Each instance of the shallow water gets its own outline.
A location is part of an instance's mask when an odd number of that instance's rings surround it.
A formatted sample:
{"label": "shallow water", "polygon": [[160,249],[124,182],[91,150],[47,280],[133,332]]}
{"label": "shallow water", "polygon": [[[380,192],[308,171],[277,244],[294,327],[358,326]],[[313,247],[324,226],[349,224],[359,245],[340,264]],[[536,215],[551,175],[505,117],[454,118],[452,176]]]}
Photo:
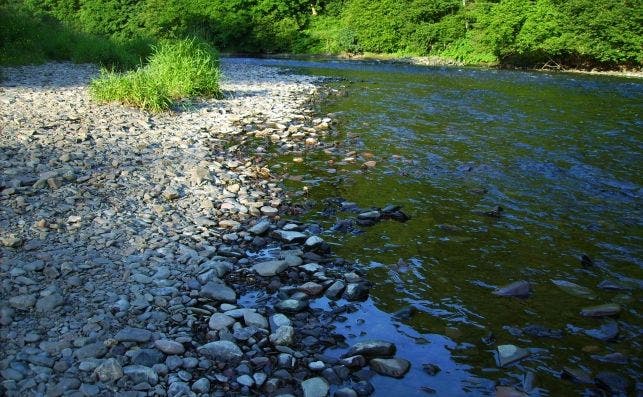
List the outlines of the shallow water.
{"label": "shallow water", "polygon": [[[337,142],[337,149],[326,153],[310,150],[301,164],[292,163],[292,155],[276,158],[273,167],[302,181],[287,181],[287,186],[295,196],[306,185],[309,194],[300,196],[301,202],[313,205],[305,220],[319,223],[337,255],[358,263],[375,285],[363,309],[368,335],[392,339],[398,343],[399,355],[412,360],[413,370],[402,382],[374,377],[378,396],[396,389],[405,395],[422,394],[418,387],[427,386],[445,396],[485,394],[496,383],[519,385],[527,371],[537,375],[531,395],[588,395],[590,387],[558,379],[564,365],[593,372],[613,371],[628,379],[631,394],[640,375],[641,291],[643,276],[643,161],[643,83],[639,80],[593,76],[470,69],[420,67],[372,63],[279,61],[259,60],[254,62],[291,67],[303,73],[332,78],[328,85],[341,95],[331,95],[319,104],[319,113],[332,115],[338,135],[326,139],[326,143]],[[327,197],[341,197],[364,208],[398,204],[412,217],[408,222],[383,221],[358,233],[340,233],[327,231],[336,221],[355,217],[355,213],[334,211],[323,203]],[[597,328],[609,320],[580,318],[580,308],[608,302],[620,302],[624,308],[618,320],[620,335],[616,342],[603,342],[584,335],[581,329]],[[528,359],[500,370],[495,363],[493,349],[501,343],[534,349]],[[490,293],[493,287],[524,279],[533,284],[533,294],[526,299],[496,297]],[[564,331],[562,339],[533,338],[516,331],[530,323]],[[577,296],[551,282],[564,279],[588,288],[592,296]],[[628,365],[603,363],[590,357],[619,351],[628,357]],[[387,315],[410,304],[420,311],[402,324]],[[605,291],[596,285],[607,278],[630,286],[630,291]],[[338,331],[357,341],[360,335],[357,324],[337,324]],[[443,369],[435,378],[422,373],[420,363],[436,363]],[[483,215],[498,205],[505,209],[499,219]],[[579,258],[584,253],[593,259],[595,265],[584,269]],[[356,163],[341,162],[350,150],[356,151]],[[496,342],[487,346],[480,339],[492,332]],[[360,165],[370,159],[378,164],[366,171]]]}

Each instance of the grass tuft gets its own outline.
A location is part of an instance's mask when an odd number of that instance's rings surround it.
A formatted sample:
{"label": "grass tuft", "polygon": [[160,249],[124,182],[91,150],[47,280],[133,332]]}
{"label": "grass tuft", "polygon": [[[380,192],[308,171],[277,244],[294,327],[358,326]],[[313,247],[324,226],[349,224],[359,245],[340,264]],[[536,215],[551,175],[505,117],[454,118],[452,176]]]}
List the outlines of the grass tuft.
{"label": "grass tuft", "polygon": [[136,70],[123,73],[119,73],[103,70],[100,77],[91,82],[90,88],[92,96],[97,100],[103,102],[118,102],[155,112],[166,110],[170,108],[176,100],[201,96],[220,97],[219,80],[220,76],[218,55],[212,47],[195,39],[176,41],[167,41],[153,47],[153,51],[146,65],[140,67]]}

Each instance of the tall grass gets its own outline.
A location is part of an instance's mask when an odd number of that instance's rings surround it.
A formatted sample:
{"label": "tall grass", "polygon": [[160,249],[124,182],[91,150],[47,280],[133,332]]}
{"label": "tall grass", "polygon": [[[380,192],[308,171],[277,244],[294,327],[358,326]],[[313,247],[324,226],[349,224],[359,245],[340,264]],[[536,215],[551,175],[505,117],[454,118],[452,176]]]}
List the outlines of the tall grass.
{"label": "tall grass", "polygon": [[166,41],[154,47],[147,64],[135,70],[124,73],[117,73],[103,69],[100,77],[91,82],[90,88],[92,96],[97,100],[103,102],[118,102],[151,111],[157,112],[169,109],[177,99],[201,96],[220,97],[219,79],[220,75],[218,55],[212,47],[195,39],[188,39],[177,41]]}

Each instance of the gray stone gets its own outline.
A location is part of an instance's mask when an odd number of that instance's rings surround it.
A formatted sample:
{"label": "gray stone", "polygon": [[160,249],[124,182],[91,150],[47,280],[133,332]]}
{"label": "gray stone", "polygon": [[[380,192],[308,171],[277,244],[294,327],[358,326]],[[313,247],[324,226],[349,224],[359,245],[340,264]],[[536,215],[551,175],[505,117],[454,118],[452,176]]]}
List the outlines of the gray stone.
{"label": "gray stone", "polygon": [[599,340],[604,341],[609,341],[615,339],[619,334],[619,328],[617,322],[611,321],[595,329],[590,329],[583,331],[586,335]]}
{"label": "gray stone", "polygon": [[251,233],[255,235],[260,235],[266,232],[270,227],[270,222],[266,220],[262,220],[247,230]]}
{"label": "gray stone", "polygon": [[296,313],[305,310],[308,306],[308,301],[304,300],[292,299],[288,299],[281,301],[275,306],[277,310],[284,312],[291,313]]}
{"label": "gray stone", "polygon": [[244,386],[251,387],[254,385],[254,379],[250,376],[246,374],[240,376],[236,379],[238,383]]}
{"label": "gray stone", "polygon": [[199,353],[214,360],[225,362],[235,362],[241,359],[243,356],[241,349],[235,344],[232,342],[223,340],[219,341],[211,342],[202,346],[197,349]]}
{"label": "gray stone", "polygon": [[317,246],[321,245],[324,241],[321,237],[317,236],[310,236],[305,242],[305,246],[311,248],[317,247]]}
{"label": "gray stone", "polygon": [[294,333],[294,328],[291,326],[286,325],[278,327],[274,333],[270,335],[269,340],[275,345],[290,345],[293,343]]}
{"label": "gray stone", "polygon": [[44,313],[52,311],[59,306],[63,304],[64,300],[63,295],[56,293],[46,296],[42,297],[37,301],[36,306],[36,310],[39,312]]}
{"label": "gray stone", "polygon": [[337,299],[341,296],[344,291],[346,287],[345,283],[341,280],[336,280],[326,291],[324,295],[330,299]]}
{"label": "gray stone", "polygon": [[260,314],[256,313],[257,312],[246,311],[243,316],[246,326],[254,326],[260,328],[267,329],[269,325],[265,317]]}
{"label": "gray stone", "polygon": [[410,361],[400,358],[393,358],[389,359],[381,358],[377,358],[370,360],[369,365],[376,372],[382,375],[398,378],[402,378],[406,374],[410,368]]}
{"label": "gray stone", "polygon": [[155,349],[138,349],[133,353],[131,360],[131,364],[142,365],[148,367],[152,367],[156,364],[163,362],[164,357],[163,353]]}
{"label": "gray stone", "polygon": [[206,378],[201,378],[199,379],[193,383],[191,389],[196,393],[202,394],[205,393],[209,392],[210,388],[210,380]]}
{"label": "gray stone", "polygon": [[29,310],[35,305],[36,301],[36,296],[33,294],[27,294],[25,295],[19,295],[9,298],[9,304],[14,308],[20,310]]}
{"label": "gray stone", "polygon": [[209,328],[213,330],[217,330],[226,329],[230,326],[235,323],[235,319],[225,314],[219,313],[214,313],[210,318],[208,324]]}
{"label": "gray stone", "polygon": [[379,340],[369,340],[367,341],[359,342],[352,346],[342,357],[343,358],[359,355],[363,356],[367,359],[383,357],[390,357],[394,355],[396,351],[396,347],[393,343]]}
{"label": "gray stone", "polygon": [[315,296],[320,294],[323,292],[324,288],[323,286],[317,283],[310,281],[298,287],[298,290],[303,292],[310,296]]}
{"label": "gray stone", "polygon": [[290,326],[291,322],[289,318],[283,314],[279,313],[278,313],[270,317],[271,327],[271,329],[274,331],[280,327],[283,326]]}
{"label": "gray stone", "polygon": [[296,231],[275,230],[271,234],[275,237],[287,243],[304,242],[307,238],[307,236],[300,232]]}
{"label": "gray stone", "polygon": [[260,275],[265,277],[269,276],[273,276],[282,272],[288,268],[288,263],[284,260],[275,260],[271,261],[268,261],[255,264],[252,268]]}
{"label": "gray stone", "polygon": [[107,348],[104,344],[100,342],[95,342],[97,343],[92,343],[84,346],[76,350],[73,355],[76,359],[81,361],[90,358],[100,358],[104,356],[107,352]]}
{"label": "gray stone", "polygon": [[156,372],[151,368],[139,365],[130,365],[123,368],[123,372],[125,376],[129,377],[134,384],[139,383],[146,382],[153,386],[158,383],[158,376]]}
{"label": "gray stone", "polygon": [[203,297],[210,299],[228,303],[236,303],[236,294],[234,290],[222,283],[209,282],[202,287],[199,294]]}
{"label": "gray stone", "polygon": [[[184,382],[176,381],[171,383],[167,390],[167,397],[197,397],[190,389],[189,385]],[[181,378],[181,373],[179,373],[179,378]]]}
{"label": "gray stone", "polygon": [[315,377],[301,382],[301,386],[303,390],[304,397],[324,397],[328,395],[329,391],[329,384],[324,378],[320,377]]}
{"label": "gray stone", "polygon": [[130,327],[126,327],[118,332],[114,337],[115,340],[122,342],[136,342],[141,343],[149,341],[151,339],[152,333],[151,331],[145,329]]}
{"label": "gray stone", "polygon": [[163,339],[159,339],[154,342],[157,349],[166,354],[171,355],[179,355],[184,354],[185,350],[184,346],[180,343],[171,340]]}
{"label": "gray stone", "polygon": [[346,387],[335,390],[334,397],[356,397],[358,396],[356,392],[353,389]]}
{"label": "gray stone", "polygon": [[592,300],[596,298],[593,292],[587,288],[571,282],[564,280],[552,279],[552,283],[565,292],[572,295]]}
{"label": "gray stone", "polygon": [[124,374],[123,370],[119,362],[115,358],[111,358],[106,360],[94,370],[93,376],[102,382],[112,382],[116,381],[121,378]]}

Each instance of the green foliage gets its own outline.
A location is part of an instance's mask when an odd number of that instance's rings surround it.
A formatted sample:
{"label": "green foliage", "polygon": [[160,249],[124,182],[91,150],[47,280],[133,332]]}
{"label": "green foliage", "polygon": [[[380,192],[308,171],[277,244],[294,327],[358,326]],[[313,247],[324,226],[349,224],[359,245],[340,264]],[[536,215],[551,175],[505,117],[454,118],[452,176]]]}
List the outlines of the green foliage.
{"label": "green foliage", "polygon": [[217,96],[221,94],[219,86],[219,69],[218,56],[212,47],[194,39],[175,41],[165,41],[156,46],[146,65],[135,70],[120,74],[104,70],[99,78],[92,81],[90,88],[92,96],[99,101],[106,102],[115,101],[156,112],[170,108],[175,100],[199,96]]}

